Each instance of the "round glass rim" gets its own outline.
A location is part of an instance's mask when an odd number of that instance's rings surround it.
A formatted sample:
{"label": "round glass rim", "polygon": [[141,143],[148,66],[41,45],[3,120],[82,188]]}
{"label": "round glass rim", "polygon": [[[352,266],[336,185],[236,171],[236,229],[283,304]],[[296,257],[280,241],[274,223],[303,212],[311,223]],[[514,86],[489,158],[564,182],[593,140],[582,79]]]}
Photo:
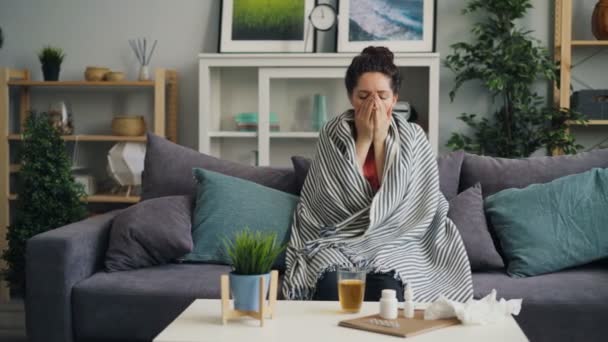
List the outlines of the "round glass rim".
{"label": "round glass rim", "polygon": [[337,270],[338,273],[368,273],[368,272],[367,268],[361,267],[339,267]]}

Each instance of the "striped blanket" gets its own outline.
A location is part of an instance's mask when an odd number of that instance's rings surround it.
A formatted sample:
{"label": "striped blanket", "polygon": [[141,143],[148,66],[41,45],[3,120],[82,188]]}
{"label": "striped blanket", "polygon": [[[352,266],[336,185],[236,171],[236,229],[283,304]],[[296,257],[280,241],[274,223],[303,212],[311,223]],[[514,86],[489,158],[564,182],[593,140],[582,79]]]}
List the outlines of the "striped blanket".
{"label": "striped blanket", "polygon": [[358,169],[354,137],[354,112],[350,110],[329,121],[321,131],[316,154],[302,190],[301,198],[294,215],[290,241],[287,250],[287,268],[283,283],[283,295],[289,299],[309,299],[313,297],[317,281],[327,271],[334,271],[341,267],[364,267],[370,272],[395,272],[395,277],[404,284],[409,283],[414,290],[414,301],[434,301],[441,293],[452,300],[465,301],[472,296],[472,284],[470,266],[461,238],[454,223],[447,216],[448,204],[439,187],[437,163],[427,138],[420,126],[409,122],[397,114],[392,115],[386,145],[385,169],[380,189],[375,193]]}

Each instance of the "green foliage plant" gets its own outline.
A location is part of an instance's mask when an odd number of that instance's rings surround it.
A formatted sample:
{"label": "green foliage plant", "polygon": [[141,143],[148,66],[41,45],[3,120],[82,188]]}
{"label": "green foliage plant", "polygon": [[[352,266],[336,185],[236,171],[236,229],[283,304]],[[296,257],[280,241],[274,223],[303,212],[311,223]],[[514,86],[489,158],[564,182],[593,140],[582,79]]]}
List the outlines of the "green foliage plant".
{"label": "green foliage plant", "polygon": [[286,246],[277,243],[277,233],[268,233],[246,229],[236,233],[233,240],[224,239],[225,250],[232,265],[234,273],[240,275],[254,275],[265,274],[271,271],[272,266],[279,255],[285,250]]}
{"label": "green foliage plant", "polygon": [[564,108],[557,108],[546,106],[546,101],[534,89],[535,83],[541,79],[558,82],[559,70],[546,49],[541,46],[539,41],[531,37],[532,32],[516,27],[515,21],[523,17],[532,6],[529,0],[470,0],[462,14],[479,14],[480,21],[473,25],[472,33],[475,39],[473,43],[459,42],[451,45],[452,53],[445,59],[445,65],[456,74],[455,84],[449,95],[453,102],[457,90],[467,81],[478,81],[487,89],[492,98],[495,112],[491,116],[479,115],[472,113],[463,113],[458,117],[472,130],[472,135],[454,132],[446,145],[454,150],[463,149],[472,153],[511,158],[526,157],[544,146],[548,154],[556,152],[573,154],[583,147],[575,142],[574,138],[568,131],[568,121],[586,123],[581,114]]}
{"label": "green foliage plant", "polygon": [[63,61],[65,57],[65,54],[62,49],[50,46],[46,46],[38,52],[38,57],[40,61],[43,65],[60,65]]}
{"label": "green foliage plant", "polygon": [[23,292],[25,288],[25,266],[26,246],[27,240],[36,235],[68,224],[83,219],[87,213],[86,206],[80,199],[86,195],[81,185],[75,182],[71,172],[71,162],[67,155],[65,147],[59,133],[52,125],[46,113],[31,113],[25,123],[21,152],[21,168],[17,175],[17,200],[14,220],[7,233],[8,248],[2,255],[8,266],[4,276],[13,289]]}

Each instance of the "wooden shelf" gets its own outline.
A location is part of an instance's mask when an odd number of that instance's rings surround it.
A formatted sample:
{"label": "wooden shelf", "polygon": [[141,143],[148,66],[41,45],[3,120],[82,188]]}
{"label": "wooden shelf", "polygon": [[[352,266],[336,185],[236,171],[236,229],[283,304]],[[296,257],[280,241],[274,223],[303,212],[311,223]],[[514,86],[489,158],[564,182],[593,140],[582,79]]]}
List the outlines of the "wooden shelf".
{"label": "wooden shelf", "polygon": [[140,201],[140,196],[134,196],[112,195],[106,195],[100,194],[89,196],[83,200],[90,203],[136,203]]}
{"label": "wooden shelf", "polygon": [[[65,141],[93,142],[95,141],[104,142],[142,142],[146,142],[146,136],[124,136],[102,135],[65,135],[61,137]],[[17,141],[23,140],[22,135],[18,134],[8,134],[8,140]]]}
{"label": "wooden shelf", "polygon": [[608,40],[574,40],[571,42],[572,46],[604,46],[608,47]]}
{"label": "wooden shelf", "polygon": [[303,138],[307,138],[314,139],[318,138],[319,134],[318,132],[309,132],[303,131],[305,132],[270,132],[270,138],[296,138],[294,139]]}
{"label": "wooden shelf", "polygon": [[[107,81],[86,81],[82,79],[51,81],[31,80],[31,74],[28,69],[0,68],[0,162],[4,163],[0,168],[0,229],[0,250],[6,246],[6,231],[11,222],[11,211],[10,200],[17,200],[16,190],[11,188],[10,179],[23,170],[17,159],[11,157],[13,150],[10,145],[21,144],[23,129],[31,110],[32,98],[39,93],[53,93],[57,91],[66,91],[82,94],[92,92],[106,93],[115,96],[122,94],[147,93],[152,99],[153,104],[148,129],[158,136],[162,136],[173,142],[177,142],[178,114],[178,73],[174,70],[159,68],[154,70],[153,79],[148,81],[128,80],[115,82]],[[147,136],[116,136],[111,133],[101,134],[86,134],[95,132],[77,131],[84,134],[65,135],[61,137],[64,141],[86,143],[91,142],[102,143],[131,142],[146,143]],[[87,203],[112,203],[130,205],[140,201],[139,196],[128,196],[124,193],[117,194],[101,193],[90,196],[84,196],[81,200]],[[8,290],[5,282],[0,281],[0,300],[9,299]],[[6,268],[6,264],[0,259],[0,269]],[[12,96],[12,91],[18,91],[18,96]],[[112,118],[108,116],[108,124]]]}
{"label": "wooden shelf", "polygon": [[[216,131],[212,132],[209,132],[209,137],[214,138],[256,138],[258,134],[255,132],[228,131],[227,131]],[[270,138],[318,138],[319,132],[313,132],[301,131],[299,132],[270,132],[269,135]]]}
{"label": "wooden shelf", "polygon": [[[138,196],[108,195],[98,194],[100,195],[94,195],[83,198],[83,202],[94,203],[137,203],[140,201],[140,197]],[[8,199],[11,200],[16,200],[18,195],[14,194],[9,194]]]}
{"label": "wooden shelf", "polygon": [[568,121],[567,123],[568,125],[579,126],[589,126],[594,125],[598,126],[603,125],[608,125],[608,120],[590,120],[585,124],[581,124],[577,122],[573,121]]}
{"label": "wooden shelf", "polygon": [[43,81],[21,80],[12,80],[8,82],[8,86],[37,87],[154,87],[155,83],[153,80],[145,81],[86,81],[82,80],[66,81]]}
{"label": "wooden shelf", "polygon": [[257,132],[253,132],[233,131],[215,131],[213,132],[209,132],[209,137],[216,138],[253,138],[257,137]]}

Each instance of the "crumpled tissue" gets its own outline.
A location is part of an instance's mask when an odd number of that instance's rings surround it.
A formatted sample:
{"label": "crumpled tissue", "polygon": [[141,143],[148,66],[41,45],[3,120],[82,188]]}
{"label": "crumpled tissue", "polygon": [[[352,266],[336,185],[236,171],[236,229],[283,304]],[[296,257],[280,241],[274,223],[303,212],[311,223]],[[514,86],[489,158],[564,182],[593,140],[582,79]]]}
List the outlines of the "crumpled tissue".
{"label": "crumpled tissue", "polygon": [[453,301],[448,299],[442,295],[425,309],[424,320],[431,320],[456,317],[465,325],[469,325],[493,323],[511,315],[518,315],[521,309],[522,299],[518,299],[506,300],[502,297],[498,302],[496,299],[496,291],[494,288],[489,295],[479,300],[470,299],[464,303]]}

